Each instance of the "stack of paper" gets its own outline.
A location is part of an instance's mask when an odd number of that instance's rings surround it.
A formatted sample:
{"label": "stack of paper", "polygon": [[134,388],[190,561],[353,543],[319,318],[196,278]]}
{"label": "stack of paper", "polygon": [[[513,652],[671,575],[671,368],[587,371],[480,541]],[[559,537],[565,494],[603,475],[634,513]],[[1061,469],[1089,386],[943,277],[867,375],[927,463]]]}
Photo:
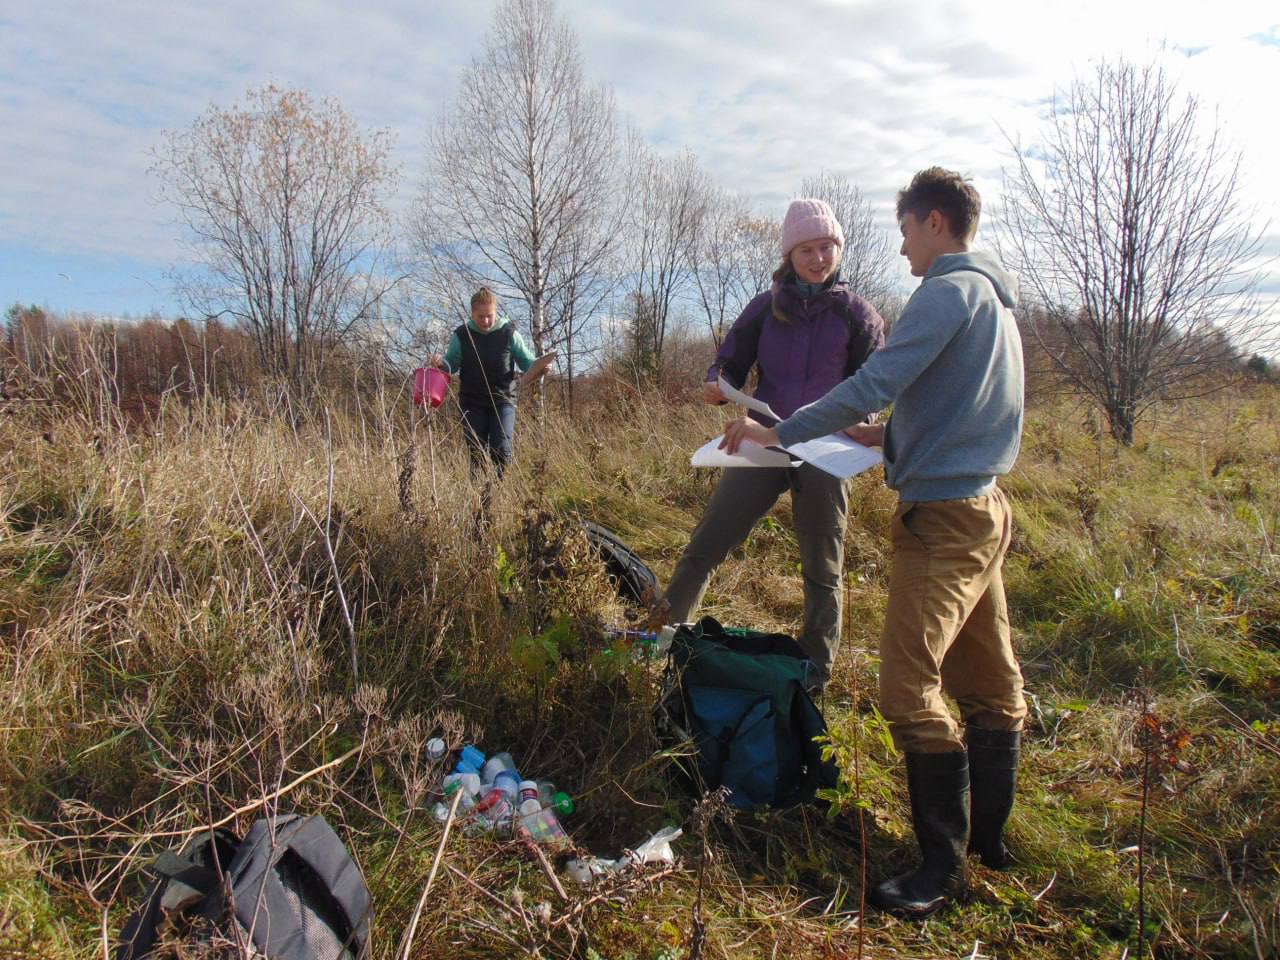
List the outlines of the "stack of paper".
{"label": "stack of paper", "polygon": [[[734,455],[719,447],[724,435],[712,440],[695,451],[690,461],[694,467],[786,467],[798,465],[798,461],[805,461],[839,478],[851,477],[882,462],[883,458],[878,450],[861,445],[841,432],[783,448],[775,447],[765,448],[750,441],[745,441]],[[780,419],[767,405],[729,385],[722,377],[718,385],[726,399],[740,404],[769,418],[775,423]]]}

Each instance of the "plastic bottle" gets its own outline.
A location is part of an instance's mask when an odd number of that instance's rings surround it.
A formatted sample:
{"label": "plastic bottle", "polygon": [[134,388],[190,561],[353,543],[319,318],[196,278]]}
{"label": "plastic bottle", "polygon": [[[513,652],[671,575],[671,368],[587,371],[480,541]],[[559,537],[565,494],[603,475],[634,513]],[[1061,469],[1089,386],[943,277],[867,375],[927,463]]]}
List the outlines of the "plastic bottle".
{"label": "plastic bottle", "polygon": [[496,830],[501,833],[510,828],[514,810],[513,806],[506,793],[496,787],[490,789],[479,798],[474,806],[476,815],[483,818]]}
{"label": "plastic bottle", "polygon": [[526,780],[519,783],[519,804],[518,811],[520,815],[527,816],[535,813],[543,807],[539,798],[537,782]]}
{"label": "plastic bottle", "polygon": [[554,809],[559,814],[568,815],[573,813],[574,805],[570,795],[562,791],[557,791],[554,784],[549,781],[537,781],[538,798],[542,807]]}
{"label": "plastic bottle", "polygon": [[454,772],[445,776],[442,782],[442,789],[447,794],[452,784],[459,783],[466,792],[473,800],[480,793],[481,785],[479,775],[473,772],[459,773]]}
{"label": "plastic bottle", "polygon": [[517,833],[521,836],[539,843],[558,844],[568,842],[569,838],[551,808],[542,808],[517,819]]}
{"label": "plastic bottle", "polygon": [[467,745],[462,748],[455,769],[456,773],[474,773],[479,774],[485,763],[486,759],[485,754],[473,745]]}
{"label": "plastic bottle", "polygon": [[493,780],[493,787],[502,791],[512,802],[513,808],[519,801],[519,786],[521,782],[514,770],[499,770]]}
{"label": "plastic bottle", "polygon": [[[493,783],[498,773],[504,770],[516,771],[515,765],[510,753],[504,751],[495,754],[488,758],[484,763],[481,771],[482,781],[486,783]],[[517,784],[520,779],[517,775]]]}
{"label": "plastic bottle", "polygon": [[677,627],[670,625],[666,625],[659,631],[653,653],[657,656],[662,656],[666,654],[670,647]]}
{"label": "plastic bottle", "polygon": [[457,809],[458,815],[464,815],[476,809],[477,801],[473,793],[467,789],[466,784],[460,780],[455,780],[446,784],[444,788],[445,803],[446,811],[448,806],[452,804],[454,794],[460,791],[461,795]]}

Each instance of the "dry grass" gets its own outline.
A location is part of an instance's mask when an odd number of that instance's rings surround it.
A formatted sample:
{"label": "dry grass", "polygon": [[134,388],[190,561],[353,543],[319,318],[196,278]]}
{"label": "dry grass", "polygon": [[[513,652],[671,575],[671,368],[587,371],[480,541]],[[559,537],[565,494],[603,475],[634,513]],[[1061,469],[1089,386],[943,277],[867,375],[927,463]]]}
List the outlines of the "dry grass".
{"label": "dry grass", "polygon": [[[689,803],[670,792],[649,722],[657,670],[605,652],[604,628],[628,622],[572,517],[585,516],[618,530],[666,578],[709,493],[709,478],[687,468],[687,450],[715,431],[721,412],[624,394],[598,399],[579,421],[527,404],[519,413],[518,462],[496,491],[487,524],[450,415],[415,421],[388,400],[303,419],[242,408],[166,409],[153,433],[126,432],[87,395],[79,411],[55,421],[11,404],[0,417],[0,825],[0,956],[101,957],[103,924],[115,931],[141,890],[141,867],[188,832],[234,813],[238,828],[270,809],[322,812],[343,834],[375,891],[375,957],[396,957],[440,838],[429,796],[440,775],[422,752],[432,734],[510,748],[526,767],[576,794],[580,812],[567,822],[580,848],[608,857],[689,814]],[[1160,736],[1147,813],[1145,908],[1159,957],[1262,957],[1277,949],[1280,841],[1274,798],[1280,794],[1280,597],[1276,556],[1280,403],[1273,388],[1162,414],[1133,450],[1119,450],[1089,435],[1083,408],[1035,411],[1020,464],[1007,483],[1020,525],[1008,571],[1015,624],[1036,706],[1013,837],[1022,865],[1007,876],[977,870],[973,903],[920,926],[871,914],[860,931],[855,806],[868,807],[871,876],[910,858],[904,794],[874,716],[875,648],[888,569],[884,533],[894,500],[876,475],[859,478],[851,503],[846,639],[826,707],[845,770],[860,755],[859,797],[847,786],[831,819],[809,809],[744,816],[708,827],[699,948],[702,957],[835,957],[864,956],[1117,957],[1135,945],[1136,843],[1144,752],[1138,694],[1148,690]],[[413,941],[412,956],[684,957],[693,945],[700,840],[680,841],[681,866],[562,902],[521,846],[455,832]],[[732,623],[794,632],[802,600],[786,500],[717,574],[706,610]],[[570,628],[553,661],[538,667],[517,651],[561,619]]]}

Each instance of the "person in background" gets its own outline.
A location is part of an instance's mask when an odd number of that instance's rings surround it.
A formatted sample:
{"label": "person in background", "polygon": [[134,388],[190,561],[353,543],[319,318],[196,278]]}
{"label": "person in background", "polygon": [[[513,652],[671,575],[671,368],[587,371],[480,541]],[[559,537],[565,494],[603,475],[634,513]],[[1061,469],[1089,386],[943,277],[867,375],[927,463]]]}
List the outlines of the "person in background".
{"label": "person in background", "polygon": [[527,371],[536,360],[524,339],[507,318],[499,315],[497,296],[488,287],[481,287],[471,297],[471,319],[454,331],[445,354],[432,356],[433,365],[451,374],[459,374],[459,399],[473,474],[491,462],[500,477],[513,457],[516,410],[515,390],[518,371]]}
{"label": "person in background", "polygon": [[[829,206],[819,199],[792,200],[783,219],[780,265],[774,274],[772,288],[751,300],[731,328],[706,375],[702,394],[707,404],[726,402],[717,382],[720,377],[740,390],[754,366],[760,376],[755,396],[783,418],[820,397],[859,368],[884,340],[884,323],[875,308],[838,277],[844,243],[843,229]],[[799,643],[816,668],[809,691],[817,696],[828,682],[841,635],[843,545],[849,484],[807,463],[794,468],[726,468],[670,579],[654,620],[672,624],[689,621],[702,600],[714,569],[742,542],[784,491],[790,490],[803,579],[804,607]]]}
{"label": "person in background", "polygon": [[[923,859],[919,868],[876,884],[868,897],[877,907],[914,919],[930,915],[965,890],[967,849],[995,870],[1011,865],[1002,834],[1013,804],[1025,706],[1021,673],[1012,646],[1001,568],[1011,537],[1011,507],[996,483],[1016,462],[1023,422],[1023,356],[1015,317],[1017,279],[988,254],[970,251],[982,208],[977,190],[959,174],[936,167],[919,172],[896,199],[903,254],[921,281],[885,343],[853,377],[772,428],[744,419],[726,425],[724,447],[732,452],[743,442],[791,445],[857,423],[869,412],[894,403],[888,425],[856,426],[846,431],[862,444],[883,445],[887,483],[901,495],[892,524],[893,561],[881,644],[880,707],[906,763],[912,821]],[[944,691],[955,701],[966,726],[964,739],[943,698]]]}

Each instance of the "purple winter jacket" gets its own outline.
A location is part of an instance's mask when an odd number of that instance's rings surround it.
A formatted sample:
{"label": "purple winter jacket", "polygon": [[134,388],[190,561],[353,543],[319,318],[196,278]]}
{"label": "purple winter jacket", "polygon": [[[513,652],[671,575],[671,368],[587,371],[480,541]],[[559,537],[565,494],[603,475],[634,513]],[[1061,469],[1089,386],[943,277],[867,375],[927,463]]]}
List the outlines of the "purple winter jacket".
{"label": "purple winter jacket", "polygon": [[[759,383],[754,396],[767,404],[784,420],[801,407],[820,398],[840,382],[853,374],[873,351],[884,344],[884,322],[870,302],[851,292],[846,282],[837,281],[810,298],[803,299],[794,283],[773,284],[773,289],[755,296],[735,321],[706,376],[713,383],[721,373],[734,387],[741,389],[753,365],[759,366]],[[772,305],[775,295],[782,311],[794,321],[784,325],[773,315]]]}

